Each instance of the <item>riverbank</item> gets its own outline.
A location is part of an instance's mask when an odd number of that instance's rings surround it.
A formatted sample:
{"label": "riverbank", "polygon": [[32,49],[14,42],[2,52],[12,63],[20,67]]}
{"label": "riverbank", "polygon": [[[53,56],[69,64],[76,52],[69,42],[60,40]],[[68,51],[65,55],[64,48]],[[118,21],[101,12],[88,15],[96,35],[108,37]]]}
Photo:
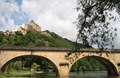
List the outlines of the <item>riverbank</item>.
{"label": "riverbank", "polygon": [[9,73],[10,74],[5,73],[5,77],[7,78],[8,77],[27,77],[33,75],[35,73],[32,71],[13,71]]}

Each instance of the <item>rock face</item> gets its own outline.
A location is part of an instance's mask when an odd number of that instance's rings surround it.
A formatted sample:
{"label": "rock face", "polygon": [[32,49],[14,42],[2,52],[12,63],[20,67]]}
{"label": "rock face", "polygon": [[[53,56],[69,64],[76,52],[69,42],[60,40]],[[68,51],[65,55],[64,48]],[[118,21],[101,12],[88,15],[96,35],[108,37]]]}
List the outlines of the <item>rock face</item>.
{"label": "rock face", "polygon": [[41,32],[41,27],[38,25],[32,20],[29,24],[24,24],[24,29],[23,27],[19,27],[18,30],[19,32],[20,30],[23,34],[27,34],[25,33],[30,30],[31,31]]}

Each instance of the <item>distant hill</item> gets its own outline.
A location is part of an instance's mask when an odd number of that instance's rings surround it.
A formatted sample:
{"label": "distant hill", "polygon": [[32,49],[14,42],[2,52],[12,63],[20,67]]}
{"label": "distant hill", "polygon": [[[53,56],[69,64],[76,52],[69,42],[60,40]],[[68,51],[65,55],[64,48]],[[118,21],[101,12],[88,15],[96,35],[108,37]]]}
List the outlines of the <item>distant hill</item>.
{"label": "distant hill", "polygon": [[[41,27],[39,27],[33,20],[29,23],[31,24],[25,24],[24,27],[19,27],[17,31],[13,32],[8,30],[6,32],[2,32],[1,30],[0,35],[0,46],[33,46],[48,47],[58,47],[71,48],[75,48],[76,46],[76,42],[73,42],[65,38],[63,38],[55,33],[53,32],[48,31],[50,30],[42,31],[41,32]],[[86,48],[86,47],[90,47],[91,46],[86,46],[81,44],[77,44],[77,47]]]}

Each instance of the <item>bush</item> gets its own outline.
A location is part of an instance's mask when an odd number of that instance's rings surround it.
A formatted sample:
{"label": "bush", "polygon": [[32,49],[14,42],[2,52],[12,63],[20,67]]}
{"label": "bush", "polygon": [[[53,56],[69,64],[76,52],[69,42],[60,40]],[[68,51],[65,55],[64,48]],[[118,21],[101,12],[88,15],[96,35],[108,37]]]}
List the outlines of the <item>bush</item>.
{"label": "bush", "polygon": [[22,61],[16,61],[13,65],[13,69],[14,69],[18,71],[22,70],[22,64],[23,66]]}
{"label": "bush", "polygon": [[31,66],[31,69],[34,69],[32,70],[37,71],[40,67],[41,66],[35,63],[34,62]]}

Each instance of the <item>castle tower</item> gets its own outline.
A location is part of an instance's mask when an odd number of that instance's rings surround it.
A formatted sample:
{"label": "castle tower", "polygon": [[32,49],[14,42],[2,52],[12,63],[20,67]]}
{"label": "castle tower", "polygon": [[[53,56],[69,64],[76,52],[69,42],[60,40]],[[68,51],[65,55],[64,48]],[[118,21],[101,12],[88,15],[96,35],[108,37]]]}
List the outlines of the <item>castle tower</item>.
{"label": "castle tower", "polygon": [[25,22],[24,27],[25,30],[29,30],[28,23],[27,25]]}
{"label": "castle tower", "polygon": [[31,30],[39,32],[41,31],[41,27],[40,27],[32,20],[31,20],[27,27],[29,27],[26,29]]}
{"label": "castle tower", "polygon": [[32,31],[41,32],[41,27],[38,25],[32,20],[31,20],[29,24],[24,24],[24,28],[20,27],[19,26],[18,31],[20,31],[25,35],[27,31]]}
{"label": "castle tower", "polygon": [[21,31],[19,32],[23,33],[24,36],[26,33],[27,33],[25,29],[21,27],[19,27],[17,31]]}

